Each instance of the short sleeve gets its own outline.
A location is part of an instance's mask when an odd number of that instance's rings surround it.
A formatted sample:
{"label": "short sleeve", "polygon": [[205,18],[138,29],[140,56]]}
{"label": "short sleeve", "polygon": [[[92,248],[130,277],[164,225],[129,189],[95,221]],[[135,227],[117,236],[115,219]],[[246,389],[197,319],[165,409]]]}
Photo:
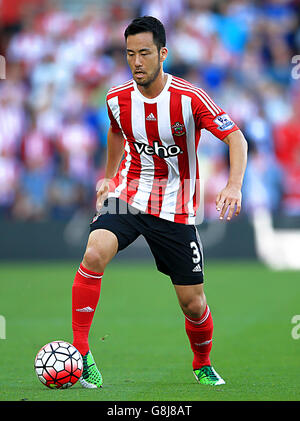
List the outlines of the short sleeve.
{"label": "short sleeve", "polygon": [[239,128],[226,112],[221,108],[215,104],[209,96],[204,92],[193,99],[193,109],[194,117],[196,124],[199,129],[205,129],[211,132],[215,136],[222,141],[228,134],[240,129]]}
{"label": "short sleeve", "polygon": [[121,131],[120,127],[118,123],[114,117],[110,107],[108,103],[107,104],[108,115],[110,120],[112,132],[117,133],[119,133]]}

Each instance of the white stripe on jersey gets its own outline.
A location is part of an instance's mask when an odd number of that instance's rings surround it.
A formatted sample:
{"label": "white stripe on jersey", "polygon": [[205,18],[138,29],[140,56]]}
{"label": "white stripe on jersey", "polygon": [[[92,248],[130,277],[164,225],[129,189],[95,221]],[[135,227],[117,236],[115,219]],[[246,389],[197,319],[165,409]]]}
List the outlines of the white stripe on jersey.
{"label": "white stripe on jersey", "polygon": [[[127,182],[127,175],[129,171],[132,157],[131,156],[130,152],[130,148],[128,144],[126,136],[122,128],[122,133],[124,138],[126,141],[125,146],[125,150],[127,153],[127,157],[125,165],[125,168],[121,171],[121,175],[124,177],[122,183],[116,188],[114,192],[109,193],[108,197],[119,197],[122,191],[126,188]],[[115,117],[115,118],[121,128],[120,119],[120,109],[118,100],[118,96],[116,96],[108,100],[108,104],[111,110]]]}
{"label": "white stripe on jersey", "polygon": [[108,197],[120,197],[122,191],[126,188],[127,182],[127,176],[130,168],[132,157],[130,153],[130,148],[128,143],[126,140],[125,146],[125,150],[127,153],[125,165],[125,168],[122,169],[121,174],[121,175],[123,178],[122,182],[117,187],[114,191],[115,192],[110,192],[108,195]]}
{"label": "white stripe on jersey", "polygon": [[[120,109],[118,100],[118,96],[114,96],[116,97],[113,97],[107,101],[113,115],[117,122],[119,126],[120,127],[121,127],[120,120]],[[122,130],[123,135],[125,138],[126,140],[126,136],[124,132]]]}
{"label": "white stripe on jersey", "polygon": [[201,94],[200,92],[193,88],[187,85],[182,84],[176,81],[172,81],[171,86],[176,89],[184,91],[189,91],[195,94],[207,108],[212,114],[214,116],[216,116],[221,111],[219,111],[217,106],[211,101],[206,100]]}
{"label": "white stripe on jersey", "polygon": [[[168,166],[168,178],[162,202],[161,210],[159,216],[173,222],[176,212],[177,195],[180,184],[180,179],[178,163],[178,157],[176,156],[166,158],[166,162]],[[162,145],[167,147],[175,143],[173,137],[170,124],[170,92],[166,92],[165,96],[159,101],[157,103],[158,131]],[[172,140],[167,143],[162,139],[172,139]]]}
{"label": "white stripe on jersey", "polygon": [[[195,148],[195,124],[193,119],[189,119],[192,113],[191,97],[184,95],[181,96],[182,111],[185,127],[189,127],[186,140],[187,144],[187,148],[189,165],[189,200],[187,204],[187,210],[189,215],[194,215],[193,199],[195,191],[196,169],[196,162],[197,158]],[[194,220],[194,216],[192,218],[189,216],[187,221],[191,224]],[[187,180],[184,180],[184,183],[187,183]]]}
{"label": "white stripe on jersey", "polygon": [[[140,160],[141,168],[138,188],[136,193],[133,198],[133,203],[131,204],[139,209],[139,210],[146,211],[148,204],[149,199],[153,184],[154,174],[154,167],[153,156],[142,153],[140,156]],[[133,90],[131,93],[131,111],[132,119],[131,120],[132,132],[136,142],[137,141],[142,142],[149,145],[145,125],[145,110],[144,106],[141,106],[141,102]]]}

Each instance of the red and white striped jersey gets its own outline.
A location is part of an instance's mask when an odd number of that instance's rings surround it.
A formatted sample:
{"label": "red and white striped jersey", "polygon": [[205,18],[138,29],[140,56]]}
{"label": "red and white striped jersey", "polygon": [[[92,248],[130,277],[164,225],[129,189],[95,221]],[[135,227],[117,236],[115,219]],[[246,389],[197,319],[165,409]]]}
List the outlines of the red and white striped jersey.
{"label": "red and white striped jersey", "polygon": [[200,138],[201,129],[206,129],[222,140],[230,133],[239,129],[236,125],[222,109],[214,103],[207,93],[184,80],[168,74],[168,78],[163,90],[157,97],[150,99],[143,96],[133,79],[109,90],[107,96],[107,106],[113,132],[121,132],[124,138],[125,156],[116,175],[112,181],[110,190],[109,197],[118,197],[128,203],[135,208],[170,221],[187,224],[194,224],[200,197],[199,166],[197,151]]}

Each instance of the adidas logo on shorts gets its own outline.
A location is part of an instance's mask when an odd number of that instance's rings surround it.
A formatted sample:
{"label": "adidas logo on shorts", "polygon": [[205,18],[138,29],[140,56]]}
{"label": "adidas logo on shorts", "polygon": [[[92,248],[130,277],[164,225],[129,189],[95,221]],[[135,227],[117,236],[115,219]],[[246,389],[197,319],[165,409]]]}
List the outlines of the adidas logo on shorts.
{"label": "adidas logo on shorts", "polygon": [[202,272],[202,270],[200,264],[197,264],[193,270],[191,271],[196,272]]}

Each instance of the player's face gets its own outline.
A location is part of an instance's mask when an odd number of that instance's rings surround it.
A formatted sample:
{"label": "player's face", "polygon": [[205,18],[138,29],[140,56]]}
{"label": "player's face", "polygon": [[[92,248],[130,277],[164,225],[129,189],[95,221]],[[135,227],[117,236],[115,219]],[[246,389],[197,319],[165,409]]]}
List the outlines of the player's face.
{"label": "player's face", "polygon": [[159,53],[157,47],[153,40],[153,34],[150,32],[146,32],[133,35],[127,36],[127,60],[135,81],[138,85],[146,87],[150,85],[158,76],[162,68],[162,63],[165,59],[167,54],[167,49],[162,47]]}

